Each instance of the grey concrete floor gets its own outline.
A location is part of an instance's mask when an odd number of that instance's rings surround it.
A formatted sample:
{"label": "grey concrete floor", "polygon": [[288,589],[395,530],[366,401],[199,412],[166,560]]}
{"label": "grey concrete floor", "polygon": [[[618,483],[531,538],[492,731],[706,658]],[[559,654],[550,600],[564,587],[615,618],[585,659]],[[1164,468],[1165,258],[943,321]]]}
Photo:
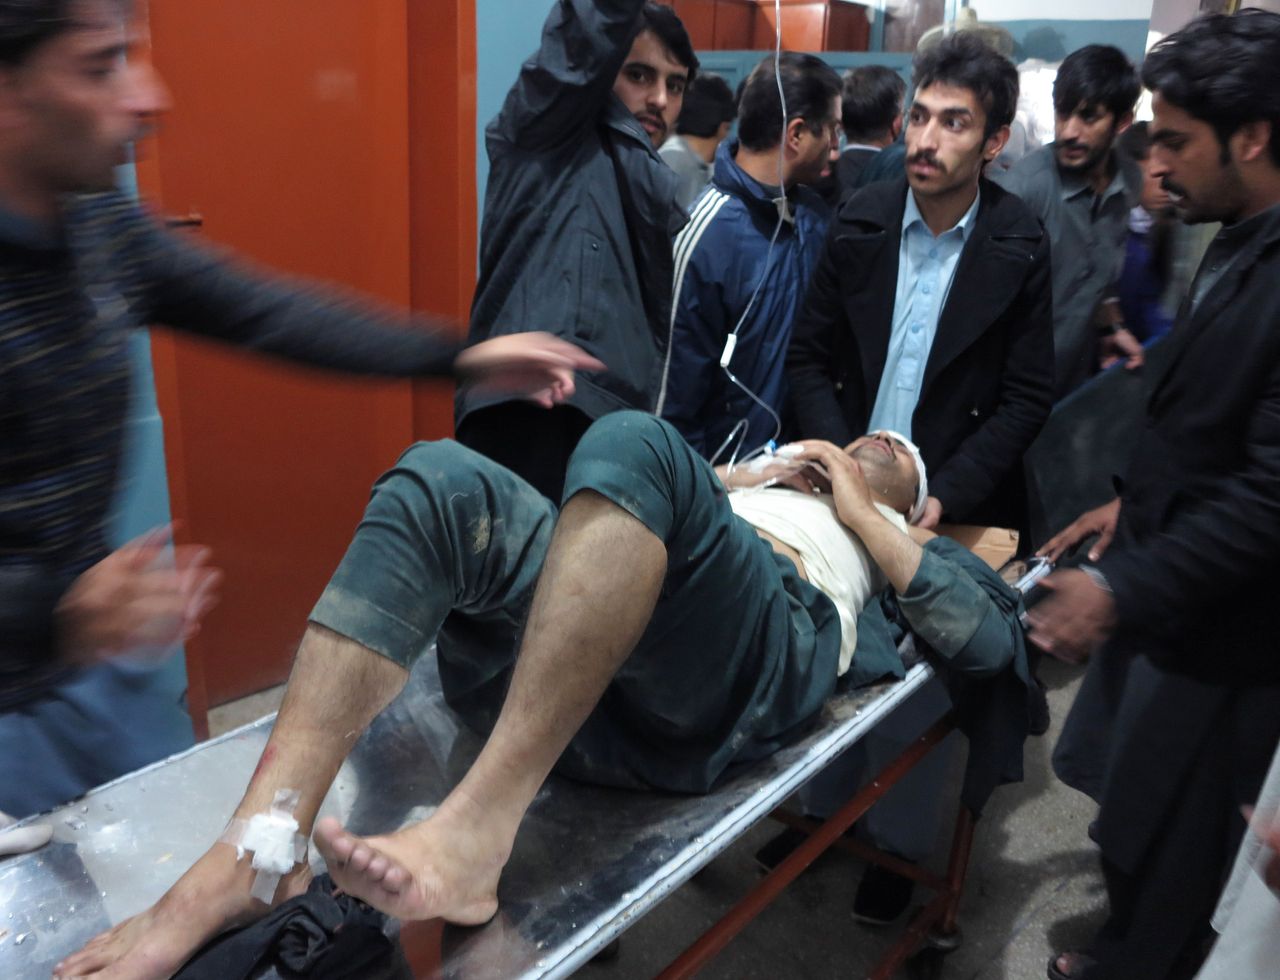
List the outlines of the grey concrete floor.
{"label": "grey concrete floor", "polygon": [[[979,824],[960,919],[963,936],[961,947],[944,958],[925,958],[909,964],[900,976],[917,980],[1040,980],[1051,953],[1085,944],[1101,920],[1105,903],[1095,850],[1085,831],[1095,811],[1090,800],[1058,783],[1050,771],[1049,755],[1080,681],[1081,670],[1047,662],[1040,673],[1048,686],[1053,722],[1048,736],[1027,742],[1025,782],[997,790]],[[862,978],[898,935],[894,929],[871,929],[854,922],[849,912],[863,864],[851,857],[834,852],[824,856],[699,975],[706,980]],[[779,829],[774,824],[761,824],[625,934],[617,960],[588,966],[578,973],[580,980],[637,980],[654,975],[730,908],[759,878],[751,855]],[[280,687],[211,711],[211,727],[214,735],[262,716],[279,706]],[[931,865],[940,872],[944,869],[949,838],[942,834]],[[952,785],[943,790],[954,800],[958,789]]]}

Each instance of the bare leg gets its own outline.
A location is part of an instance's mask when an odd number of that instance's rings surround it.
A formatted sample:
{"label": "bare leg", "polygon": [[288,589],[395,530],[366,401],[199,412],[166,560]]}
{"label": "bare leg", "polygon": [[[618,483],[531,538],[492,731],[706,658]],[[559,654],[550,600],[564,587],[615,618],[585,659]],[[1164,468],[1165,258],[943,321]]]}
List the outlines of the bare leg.
{"label": "bare leg", "polygon": [[390,836],[362,839],[346,832],[333,820],[317,824],[315,840],[336,882],[348,892],[401,919],[442,918],[467,925],[485,921],[496,912],[498,877],[510,854],[520,822],[546,776],[642,636],[655,607],[666,570],[667,555],[663,542],[631,515],[595,492],[584,491],[571,498],[559,518],[537,589],[508,695],[490,738],[469,772],[430,819]]}
{"label": "bare leg", "polygon": [[[310,626],[299,649],[276,725],[235,815],[244,819],[268,809],[278,788],[297,788],[302,794],[295,814],[303,833],[310,831],[318,809],[344,759],[366,726],[403,688],[408,671],[391,661],[323,627]],[[268,907],[249,897],[254,873],[248,861],[237,862],[233,847],[216,843],[151,909],[103,934],[57,966],[55,978],[89,976],[106,980],[169,977],[204,943],[222,931],[259,919]],[[275,896],[278,903],[306,889],[311,875],[305,867],[284,879]]]}

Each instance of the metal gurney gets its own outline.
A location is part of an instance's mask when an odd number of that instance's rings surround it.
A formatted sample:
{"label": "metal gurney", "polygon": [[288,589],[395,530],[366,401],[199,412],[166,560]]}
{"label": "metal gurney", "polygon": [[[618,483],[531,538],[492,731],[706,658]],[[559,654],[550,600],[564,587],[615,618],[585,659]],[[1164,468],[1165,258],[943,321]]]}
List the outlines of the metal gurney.
{"label": "metal gurney", "polygon": [[[577,969],[930,680],[930,668],[917,664],[903,681],[839,694],[827,704],[820,725],[805,739],[739,775],[705,798],[636,793],[590,787],[552,776],[531,808],[500,886],[501,910],[492,922],[475,930],[414,924],[400,935],[413,975],[420,977],[561,977]],[[91,792],[80,800],[53,812],[54,841],[41,851],[0,861],[0,977],[48,977],[54,964],[100,931],[149,906],[216,840],[238,800],[261,753],[273,719],[268,717]],[[480,740],[459,724],[442,700],[433,656],[423,657],[400,698],[375,721],[342,768],[321,812],[341,815],[357,833],[384,832],[425,816],[461,776],[479,750]],[[955,910],[972,823],[960,828],[951,878],[954,888],[927,874],[924,881],[944,890],[917,918],[916,936]],[[866,808],[847,808],[761,886],[776,893]],[[684,964],[691,968],[725,944],[737,929],[708,933],[707,945]],[[920,756],[950,729],[945,721],[906,754]],[[730,913],[744,924],[753,914]]]}

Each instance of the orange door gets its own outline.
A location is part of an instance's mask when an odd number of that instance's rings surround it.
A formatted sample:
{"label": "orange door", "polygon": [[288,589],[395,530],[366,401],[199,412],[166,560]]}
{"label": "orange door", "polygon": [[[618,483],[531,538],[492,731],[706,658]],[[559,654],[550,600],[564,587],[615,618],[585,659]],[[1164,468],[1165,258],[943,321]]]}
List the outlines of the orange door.
{"label": "orange door", "polygon": [[[149,14],[154,62],[172,90],[175,107],[163,124],[154,161],[142,168],[143,190],[171,214],[200,213],[205,237],[284,271],[338,282],[403,306],[444,277],[470,278],[473,270],[455,256],[474,236],[474,170],[459,171],[448,141],[428,162],[415,158],[414,130],[459,125],[459,92],[467,88],[456,65],[473,36],[473,20],[451,34],[437,31],[450,0],[435,0],[430,45],[414,54],[451,63],[451,84],[435,92],[437,110],[411,105],[415,86],[436,85],[441,70],[410,65],[410,25],[426,28],[423,0],[151,0]],[[165,422],[173,511],[185,540],[209,544],[226,575],[222,601],[188,649],[192,713],[203,732],[203,709],[283,680],[309,611],[350,538],[374,477],[413,439],[416,414],[438,426],[449,402],[404,382],[370,382],[307,371],[222,349],[178,334],[157,332],[154,355],[158,395]],[[442,239],[413,245],[425,221],[411,191],[415,170],[426,168],[459,220],[434,221]],[[464,284],[448,280],[439,308],[458,315]],[[415,261],[429,263],[434,251],[449,254],[451,265],[415,273]]]}

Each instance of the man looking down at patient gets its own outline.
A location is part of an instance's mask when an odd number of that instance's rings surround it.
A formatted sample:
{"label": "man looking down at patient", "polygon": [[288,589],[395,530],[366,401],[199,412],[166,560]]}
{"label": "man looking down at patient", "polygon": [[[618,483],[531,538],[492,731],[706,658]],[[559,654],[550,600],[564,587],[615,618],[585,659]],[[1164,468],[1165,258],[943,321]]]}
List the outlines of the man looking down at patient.
{"label": "man looking down at patient", "polygon": [[[569,467],[562,511],[514,474],[452,442],[416,445],[379,481],[355,539],[312,614],[273,733],[235,816],[263,813],[281,787],[301,791],[295,817],[306,834],[341,763],[367,724],[402,690],[413,662],[437,639],[442,687],[451,706],[489,738],[470,770],[430,819],[386,837],[361,839],[329,819],[316,826],[316,841],[339,887],[395,916],[477,925],[495,914],[498,882],[523,816],[551,769],[595,783],[686,792],[705,792],[732,764],[765,757],[804,732],[832,691],[858,640],[847,624],[886,581],[903,615],[929,647],[960,668],[987,675],[1008,666],[1021,647],[1016,598],[978,558],[946,539],[913,540],[902,516],[923,506],[924,477],[908,444],[884,433],[858,439],[845,450],[818,440],[800,444],[796,467],[750,475],[750,482],[781,477],[804,490],[762,489],[732,505],[720,479],[667,422],[625,411],[595,422],[578,447]],[[158,977],[169,975],[213,934],[266,914],[250,895],[252,869],[231,846],[216,843],[153,909],[120,925],[59,966],[57,976]],[[854,587],[829,597],[820,587],[819,553]],[[773,512],[768,532],[784,546],[772,548],[734,511]],[[306,887],[310,874],[304,864],[281,882],[277,903]],[[457,545],[502,522],[484,550]],[[803,521],[782,519],[791,504],[805,508]],[[812,521],[814,543],[795,531]]]}

